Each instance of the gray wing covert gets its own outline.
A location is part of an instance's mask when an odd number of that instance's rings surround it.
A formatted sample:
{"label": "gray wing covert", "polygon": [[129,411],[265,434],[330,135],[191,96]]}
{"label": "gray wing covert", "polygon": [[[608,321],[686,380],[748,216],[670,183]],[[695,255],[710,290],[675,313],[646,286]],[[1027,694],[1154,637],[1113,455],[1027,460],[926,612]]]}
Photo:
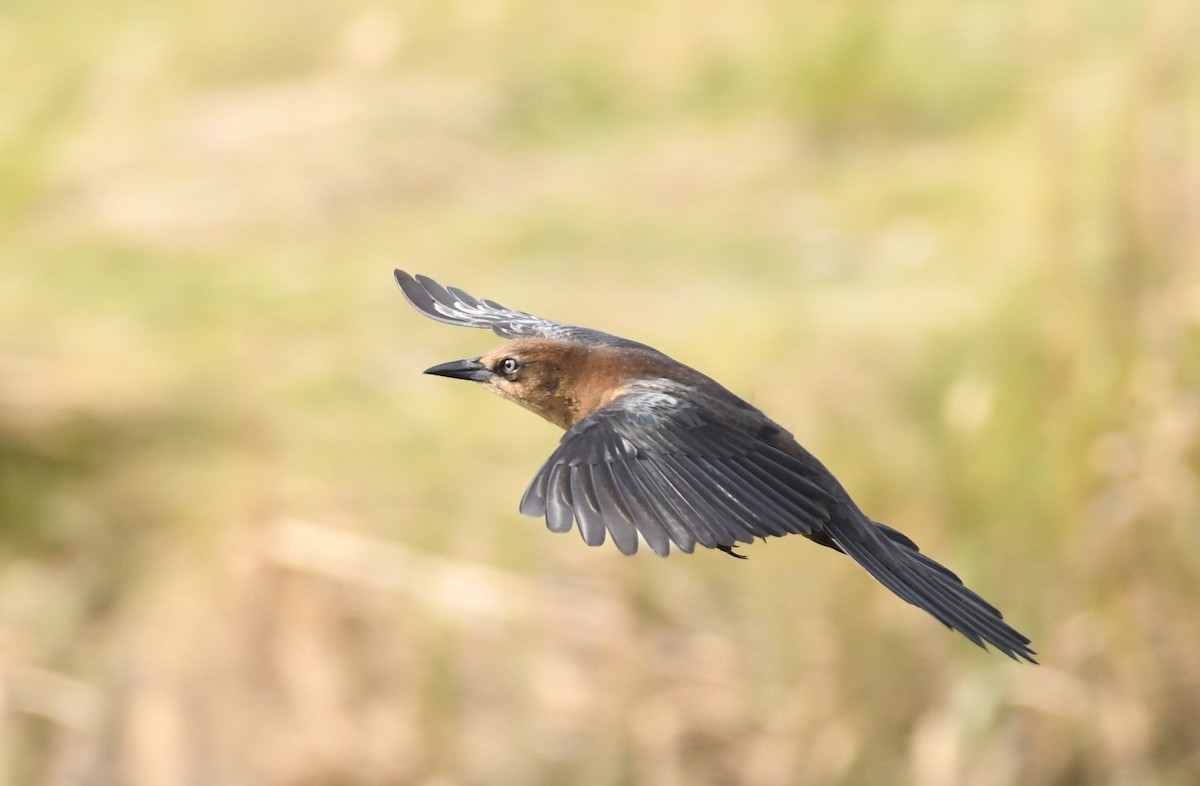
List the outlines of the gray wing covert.
{"label": "gray wing covert", "polygon": [[413,276],[397,268],[393,273],[402,292],[411,305],[426,316],[444,323],[468,327],[491,329],[498,336],[510,339],[531,337],[573,341],[595,346],[645,347],[645,345],[593,329],[559,323],[508,308],[492,300],[478,299],[457,287],[445,287],[427,276],[419,275]]}
{"label": "gray wing covert", "polygon": [[621,553],[636,553],[639,533],[655,553],[666,557],[672,543],[683,552],[692,552],[696,545],[724,549],[759,538],[797,533],[809,534],[824,527],[832,497],[805,476],[806,468],[797,460],[740,426],[714,418],[708,409],[662,392],[639,391],[627,394],[579,422],[565,434],[558,447],[532,481],[521,502],[521,513],[545,518],[549,530],[563,533],[576,524],[585,542],[596,547],[609,535]]}

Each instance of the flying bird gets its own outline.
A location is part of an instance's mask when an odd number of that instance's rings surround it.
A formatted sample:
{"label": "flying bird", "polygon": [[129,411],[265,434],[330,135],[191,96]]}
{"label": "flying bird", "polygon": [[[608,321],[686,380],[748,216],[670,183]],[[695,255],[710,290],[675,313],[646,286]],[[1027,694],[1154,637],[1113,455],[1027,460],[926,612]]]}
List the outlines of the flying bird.
{"label": "flying bird", "polygon": [[798,534],[851,557],[885,587],[985,649],[987,644],[1014,659],[1035,662],[1029,639],[1004,622],[1001,612],[963,584],[957,575],[920,552],[916,544],[905,535],[864,515],[835,477],[784,428],[709,377],[644,344],[595,330],[540,318],[397,269],[394,277],[409,303],[426,316],[446,324],[489,329],[508,342],[482,355],[435,365],[424,373],[475,382],[566,430],[558,446],[534,478],[520,502],[520,513],[544,519],[550,531],[565,532],[576,526],[586,544],[599,547],[609,537],[623,554],[635,554],[641,540],[659,556],[667,556],[672,546],[689,554],[698,545],[741,557],[733,548],[760,538]]}

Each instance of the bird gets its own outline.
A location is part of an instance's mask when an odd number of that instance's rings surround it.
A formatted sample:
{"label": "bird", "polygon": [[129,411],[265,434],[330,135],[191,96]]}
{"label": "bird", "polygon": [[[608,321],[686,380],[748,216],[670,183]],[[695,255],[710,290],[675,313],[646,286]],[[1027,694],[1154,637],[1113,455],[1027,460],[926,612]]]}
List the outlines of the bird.
{"label": "bird", "polygon": [[522,514],[544,519],[548,530],[561,533],[576,527],[588,546],[601,546],[608,536],[622,554],[634,554],[642,541],[657,555],[666,557],[672,548],[691,554],[697,545],[745,559],[734,548],[763,539],[795,534],[849,556],[887,589],[986,650],[989,645],[1014,660],[1036,663],[1030,639],[1007,624],[999,610],[964,585],[956,574],[921,552],[911,538],[863,513],[833,474],[783,427],[708,376],[647,345],[596,330],[541,318],[398,269],[394,278],[407,301],[424,316],[451,325],[488,329],[508,341],[482,355],[433,365],[424,374],[471,381],[531,411],[564,430],[561,441],[527,487],[518,507]]}

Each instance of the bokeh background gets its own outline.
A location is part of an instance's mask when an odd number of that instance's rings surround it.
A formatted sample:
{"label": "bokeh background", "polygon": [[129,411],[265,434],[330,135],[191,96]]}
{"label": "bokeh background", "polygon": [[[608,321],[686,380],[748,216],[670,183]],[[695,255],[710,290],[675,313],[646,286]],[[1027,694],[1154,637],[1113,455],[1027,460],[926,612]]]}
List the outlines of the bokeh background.
{"label": "bokeh background", "polygon": [[[503,0],[301,2],[8,0],[0,12],[0,781],[39,784],[505,784],[1197,784],[1200,767],[1200,7],[1188,0],[744,2]],[[702,368],[786,424],[839,475],[867,512],[906,531],[1032,635],[1044,665],[1023,666],[981,651],[883,590],[847,559],[795,538],[754,545],[745,563],[715,553],[625,558],[517,515],[517,499],[559,435],[532,415],[465,385],[419,375],[423,367],[493,347],[491,334],[439,326],[408,309],[390,278],[396,265],[531,312],[635,337]]]}

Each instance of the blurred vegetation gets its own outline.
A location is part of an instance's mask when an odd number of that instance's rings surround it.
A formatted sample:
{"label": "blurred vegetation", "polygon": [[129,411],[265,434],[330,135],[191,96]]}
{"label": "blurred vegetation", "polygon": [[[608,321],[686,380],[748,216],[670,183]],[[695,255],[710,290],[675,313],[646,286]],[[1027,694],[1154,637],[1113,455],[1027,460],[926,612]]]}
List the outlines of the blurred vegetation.
{"label": "blurred vegetation", "polygon": [[[846,3],[522,2],[9,2],[0,7],[0,714],[0,779],[16,784],[1153,784],[1200,782],[1200,10],[1187,0],[1022,3],[852,0]],[[558,438],[552,428],[503,402],[417,372],[494,345],[489,334],[438,327],[408,310],[390,280],[398,265],[519,308],[632,336],[703,368],[786,424],[836,471],[867,512],[908,532],[1032,635],[1044,665],[1025,668],[980,651],[890,595],[844,558],[789,539],[754,546],[745,564],[714,553],[662,560],[587,548],[515,513],[520,491]]]}

